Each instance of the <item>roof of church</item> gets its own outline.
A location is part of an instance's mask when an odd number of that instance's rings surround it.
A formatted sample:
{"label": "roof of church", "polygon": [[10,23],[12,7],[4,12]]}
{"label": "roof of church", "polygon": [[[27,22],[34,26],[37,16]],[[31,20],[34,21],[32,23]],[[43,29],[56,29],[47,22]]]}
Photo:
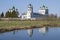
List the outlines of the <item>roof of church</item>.
{"label": "roof of church", "polygon": [[28,5],[31,6],[31,4]]}
{"label": "roof of church", "polygon": [[48,8],[44,5],[43,6],[39,8],[43,9],[41,10],[46,9]]}
{"label": "roof of church", "polygon": [[29,3],[28,8],[32,8],[32,5],[30,4]]}
{"label": "roof of church", "polygon": [[38,13],[33,13],[33,15],[41,15],[39,16],[43,15]]}

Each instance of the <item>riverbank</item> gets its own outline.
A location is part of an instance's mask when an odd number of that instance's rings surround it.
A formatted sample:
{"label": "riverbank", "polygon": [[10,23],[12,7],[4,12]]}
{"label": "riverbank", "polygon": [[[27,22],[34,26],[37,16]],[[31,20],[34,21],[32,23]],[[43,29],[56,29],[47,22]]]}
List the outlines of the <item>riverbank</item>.
{"label": "riverbank", "polygon": [[0,21],[0,32],[4,32],[16,30],[24,29],[37,28],[46,26],[47,27],[52,26],[50,27],[54,26],[52,27],[58,27],[56,26],[60,27],[60,21],[45,21],[47,20],[41,21],[34,21],[28,20],[26,21]]}

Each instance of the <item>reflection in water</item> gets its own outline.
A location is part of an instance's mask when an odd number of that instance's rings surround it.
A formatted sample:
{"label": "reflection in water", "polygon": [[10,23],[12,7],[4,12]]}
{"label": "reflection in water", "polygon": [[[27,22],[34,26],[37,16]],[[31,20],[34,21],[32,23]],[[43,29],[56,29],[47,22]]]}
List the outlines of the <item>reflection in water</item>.
{"label": "reflection in water", "polygon": [[28,29],[27,32],[30,37],[32,37],[33,33],[33,29]]}
{"label": "reflection in water", "polygon": [[16,31],[14,29],[13,34],[14,36],[16,32]]}
{"label": "reflection in water", "polygon": [[48,27],[41,27],[43,28],[39,28],[39,32],[43,34],[44,34],[48,31]]}
{"label": "reflection in water", "polygon": [[13,33],[14,36],[18,31],[19,30],[14,30]]}
{"label": "reflection in water", "polygon": [[[60,27],[57,28],[57,27],[55,28],[55,27],[54,28],[51,28],[50,26],[48,30],[48,27],[36,28],[35,29],[28,29],[28,30],[15,30],[10,32],[6,32],[6,33],[0,34],[0,40],[60,40]],[[48,32],[48,33],[45,33]],[[42,35],[41,34],[42,33]],[[49,30],[49,31],[48,31]],[[34,33],[33,32],[34,32]],[[28,34],[27,33],[28,33]],[[29,37],[28,37],[29,36]]]}

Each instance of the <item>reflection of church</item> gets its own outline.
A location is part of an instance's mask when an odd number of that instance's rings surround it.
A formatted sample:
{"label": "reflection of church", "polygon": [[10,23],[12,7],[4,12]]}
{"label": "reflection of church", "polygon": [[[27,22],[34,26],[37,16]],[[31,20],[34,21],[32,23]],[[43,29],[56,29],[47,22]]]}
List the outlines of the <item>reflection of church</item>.
{"label": "reflection of church", "polygon": [[41,27],[43,28],[39,28],[39,32],[43,34],[44,34],[48,31],[48,27]]}
{"label": "reflection of church", "polygon": [[[39,28],[39,32],[43,34],[47,33],[48,31],[48,27],[41,27],[43,28]],[[27,32],[30,37],[32,37],[33,33],[33,29],[28,29]]]}
{"label": "reflection of church", "polygon": [[33,29],[28,29],[27,32],[30,37],[33,35]]}
{"label": "reflection of church", "polygon": [[38,11],[40,11],[38,13],[34,13],[33,11],[33,7],[30,3],[28,6],[27,13],[23,13],[21,16],[22,19],[30,19],[41,18],[43,16],[48,16],[48,8],[44,5],[41,7],[40,8]]}

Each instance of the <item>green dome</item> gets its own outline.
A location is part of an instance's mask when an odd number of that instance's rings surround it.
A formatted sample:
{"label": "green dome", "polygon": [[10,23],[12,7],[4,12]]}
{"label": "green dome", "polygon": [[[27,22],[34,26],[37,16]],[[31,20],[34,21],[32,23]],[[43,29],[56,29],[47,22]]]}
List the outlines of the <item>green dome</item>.
{"label": "green dome", "polygon": [[28,8],[32,8],[32,5],[30,4],[29,3]]}
{"label": "green dome", "polygon": [[47,8],[44,4],[42,7],[39,7],[43,10]]}

